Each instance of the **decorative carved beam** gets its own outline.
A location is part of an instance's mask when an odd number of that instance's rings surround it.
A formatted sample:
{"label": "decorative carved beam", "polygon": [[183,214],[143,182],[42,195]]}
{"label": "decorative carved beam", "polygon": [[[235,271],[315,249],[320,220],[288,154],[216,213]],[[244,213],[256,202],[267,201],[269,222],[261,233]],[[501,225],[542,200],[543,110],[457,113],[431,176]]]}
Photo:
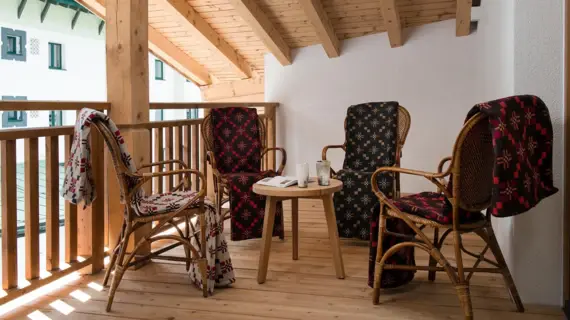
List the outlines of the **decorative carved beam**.
{"label": "decorative carved beam", "polygon": [[18,7],[17,12],[17,16],[19,20],[25,8],[27,1],[28,0],[21,0],[21,1]]}
{"label": "decorative carved beam", "polygon": [[254,0],[230,0],[230,2],[242,18],[252,29],[254,33],[258,36],[268,49],[277,59],[282,65],[290,65],[292,62],[290,50],[288,45],[274,26],[267,16],[255,2]]}
{"label": "decorative carved beam", "polygon": [[236,50],[223,39],[188,3],[186,0],[162,0],[164,9],[175,17],[180,24],[184,26],[206,46],[218,53],[223,58],[233,67],[238,75],[242,78],[250,78],[252,74],[250,67],[244,58],[236,52]]}
{"label": "decorative carved beam", "polygon": [[389,38],[390,44],[392,48],[402,46],[403,44],[402,28],[398,11],[397,7],[395,4],[395,0],[381,0],[382,13],[385,27]]}
{"label": "decorative carved beam", "polygon": [[337,57],[340,55],[339,46],[339,41],[334,31],[334,29],[322,5],[321,0],[299,0],[309,20],[314,27],[319,38],[329,58]]}

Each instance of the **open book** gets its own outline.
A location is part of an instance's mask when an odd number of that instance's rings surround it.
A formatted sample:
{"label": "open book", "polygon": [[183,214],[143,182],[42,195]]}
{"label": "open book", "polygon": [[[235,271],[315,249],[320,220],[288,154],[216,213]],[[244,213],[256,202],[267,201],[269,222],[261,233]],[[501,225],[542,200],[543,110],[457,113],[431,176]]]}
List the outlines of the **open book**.
{"label": "open book", "polygon": [[261,180],[257,182],[257,184],[275,187],[280,187],[282,188],[291,186],[297,184],[297,179],[294,177],[281,176],[277,176],[275,177],[269,177]]}

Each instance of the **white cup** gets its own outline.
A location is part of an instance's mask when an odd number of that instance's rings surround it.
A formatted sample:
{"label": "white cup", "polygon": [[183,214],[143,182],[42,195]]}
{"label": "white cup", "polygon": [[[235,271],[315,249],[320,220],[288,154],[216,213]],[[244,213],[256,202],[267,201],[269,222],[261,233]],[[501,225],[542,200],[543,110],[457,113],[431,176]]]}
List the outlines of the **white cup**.
{"label": "white cup", "polygon": [[309,167],[308,163],[304,163],[300,164],[297,164],[296,170],[298,187],[302,188],[306,188],[308,184],[309,176]]}

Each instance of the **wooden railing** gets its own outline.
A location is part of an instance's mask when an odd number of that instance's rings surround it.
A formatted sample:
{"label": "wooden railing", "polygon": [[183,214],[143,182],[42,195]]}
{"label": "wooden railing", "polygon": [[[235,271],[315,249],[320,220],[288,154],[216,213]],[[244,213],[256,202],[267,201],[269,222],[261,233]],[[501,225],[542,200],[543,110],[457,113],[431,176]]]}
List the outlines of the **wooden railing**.
{"label": "wooden railing", "polygon": [[[71,273],[82,269],[95,273],[104,267],[105,248],[108,244],[109,219],[105,202],[106,171],[104,159],[104,144],[99,134],[91,134],[92,164],[98,197],[90,207],[76,206],[60,199],[60,165],[68,159],[74,130],[72,126],[0,130],[1,185],[2,231],[2,286],[4,293],[0,292],[0,305]],[[151,133],[150,158],[153,162],[165,160],[181,160],[193,169],[199,170],[208,177],[207,193],[212,194],[212,174],[208,167],[204,142],[201,136],[202,118],[148,122],[136,124],[118,124],[120,129],[147,129]],[[257,107],[267,129],[267,146],[275,147],[275,120],[277,103],[151,103],[150,110],[171,109],[201,109],[205,115],[213,108],[223,108],[236,106]],[[0,111],[40,111],[79,110],[85,107],[112,112],[112,105],[104,102],[52,102],[0,101]],[[23,206],[25,224],[24,231],[24,245],[18,246],[18,209],[17,158],[23,147],[24,169]],[[41,192],[40,187],[40,149],[45,151],[45,223],[40,223]],[[176,185],[180,176],[153,180],[152,193],[166,192]],[[60,248],[60,207],[64,210],[63,222],[65,239],[64,249]],[[40,244],[45,245],[45,275],[40,272]],[[275,155],[273,153],[262,166],[275,169]],[[178,169],[175,164],[153,168],[157,171]],[[194,180],[191,185],[196,190],[200,189],[199,181]],[[23,265],[18,263],[18,258],[24,252],[25,256]],[[45,229],[45,242],[41,234],[40,229]]]}

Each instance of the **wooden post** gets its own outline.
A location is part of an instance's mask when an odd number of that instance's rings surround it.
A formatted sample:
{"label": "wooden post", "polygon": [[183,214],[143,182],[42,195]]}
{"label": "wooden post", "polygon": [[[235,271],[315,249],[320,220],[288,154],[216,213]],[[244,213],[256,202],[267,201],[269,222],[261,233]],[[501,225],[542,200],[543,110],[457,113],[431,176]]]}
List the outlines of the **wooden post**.
{"label": "wooden post", "polygon": [[[148,60],[148,0],[122,0],[120,1],[106,1],[106,46],[107,90],[108,100],[111,104],[110,116],[117,124],[134,124],[149,121],[149,83]],[[119,200],[120,189],[110,157],[107,157],[107,167],[108,187],[107,191],[109,216],[109,243],[115,244],[120,234],[123,218],[123,206]],[[122,135],[134,162],[137,166],[150,162],[150,135],[147,129],[132,129],[122,131]],[[140,235],[147,233],[150,227],[150,223],[149,226],[138,229],[134,236],[134,241],[130,241],[131,246],[140,239]],[[138,253],[145,254],[151,249],[149,245]]]}
{"label": "wooden post", "polygon": [[[276,123],[275,125],[276,117],[276,109],[274,105],[270,106],[265,106],[265,113],[267,121],[267,126],[266,130],[267,134],[267,147],[272,148],[276,146]],[[276,151],[270,151],[268,155],[268,169],[277,170],[276,163]]]}
{"label": "wooden post", "polygon": [[[213,201],[215,200],[214,180],[213,171],[211,165],[208,163],[206,154],[205,141],[200,136],[200,153],[202,160],[202,172],[206,178],[206,194],[209,199]],[[211,113],[209,109],[204,109],[204,118]]]}

